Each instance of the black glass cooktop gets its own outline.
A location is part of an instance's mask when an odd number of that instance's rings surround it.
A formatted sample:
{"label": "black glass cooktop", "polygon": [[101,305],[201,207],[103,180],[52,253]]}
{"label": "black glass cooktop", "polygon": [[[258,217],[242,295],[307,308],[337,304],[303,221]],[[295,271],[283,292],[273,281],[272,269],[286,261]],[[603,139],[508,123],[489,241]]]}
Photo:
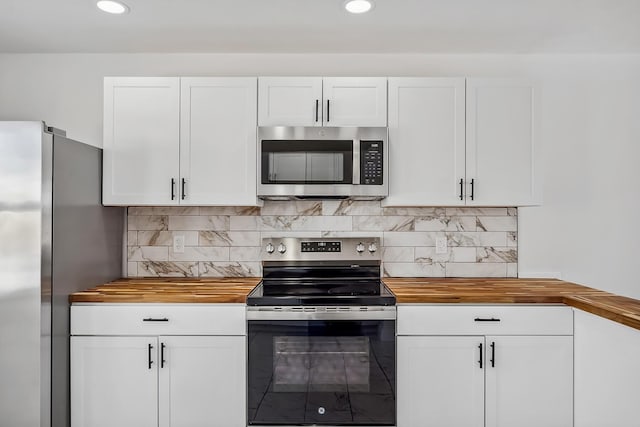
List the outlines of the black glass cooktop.
{"label": "black glass cooktop", "polygon": [[247,296],[247,305],[260,306],[324,305],[395,305],[395,297],[383,282],[378,280],[351,281],[347,283],[338,281],[295,281],[274,283],[264,280]]}

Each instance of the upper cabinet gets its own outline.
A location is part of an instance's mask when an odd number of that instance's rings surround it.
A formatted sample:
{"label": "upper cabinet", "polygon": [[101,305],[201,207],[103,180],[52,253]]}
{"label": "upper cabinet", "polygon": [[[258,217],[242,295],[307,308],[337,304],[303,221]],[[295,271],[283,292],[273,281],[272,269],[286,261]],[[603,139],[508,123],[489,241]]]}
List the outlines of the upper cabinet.
{"label": "upper cabinet", "polygon": [[354,77],[332,78],[308,77],[260,77],[259,82],[258,126],[358,126],[362,127],[387,126],[387,78]]}
{"label": "upper cabinet", "polygon": [[390,185],[389,196],[383,203],[387,206],[453,206],[464,205],[487,206],[522,206],[539,204],[541,200],[540,176],[538,170],[541,151],[537,141],[537,90],[531,82],[522,80],[485,79],[409,78],[389,78],[389,109]]}
{"label": "upper cabinet", "polygon": [[527,80],[442,78],[314,77],[221,77],[184,78],[106,77],[104,83],[104,140],[103,203],[107,205],[225,205],[240,206],[257,205],[257,126],[307,126],[384,127],[389,125],[389,197],[382,202],[386,206],[526,206],[541,203],[538,91],[533,83]]}
{"label": "upper cabinet", "polygon": [[256,78],[210,78],[181,78],[180,185],[180,204],[201,205],[256,205],[256,139],[257,89]]}
{"label": "upper cabinet", "polygon": [[257,80],[252,78],[126,78],[105,78],[103,201],[104,205],[256,205],[256,155]]}
{"label": "upper cabinet", "polygon": [[465,177],[465,78],[389,78],[389,159],[389,197],[383,202],[387,205],[432,205],[441,206],[464,205],[464,199],[461,193],[461,183]]}
{"label": "upper cabinet", "polygon": [[541,152],[538,142],[537,90],[534,84],[525,80],[491,79],[467,79],[466,125],[467,177],[467,204],[476,205],[531,205],[540,204],[542,196],[539,170]]}
{"label": "upper cabinet", "polygon": [[179,169],[178,157],[179,153],[180,103],[180,78],[106,77],[104,81],[103,200],[104,205],[156,205],[177,204],[176,192]]}
{"label": "upper cabinet", "polygon": [[260,77],[258,85],[258,126],[322,126],[322,78],[316,77]]}

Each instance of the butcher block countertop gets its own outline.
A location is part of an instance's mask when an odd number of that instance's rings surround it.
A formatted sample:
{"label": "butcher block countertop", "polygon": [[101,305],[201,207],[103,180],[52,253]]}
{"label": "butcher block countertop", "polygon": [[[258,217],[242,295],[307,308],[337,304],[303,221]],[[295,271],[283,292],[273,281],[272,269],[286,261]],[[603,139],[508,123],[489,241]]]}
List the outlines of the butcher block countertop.
{"label": "butcher block countertop", "polygon": [[[564,281],[552,279],[543,279],[435,278],[384,278],[383,280],[396,296],[398,304],[409,303],[530,304],[565,304],[640,330],[640,300],[619,296],[595,289]],[[247,295],[259,282],[261,278],[201,278],[197,279],[177,278],[136,278],[134,279],[120,279],[110,283],[70,295],[69,299],[70,303],[245,303]]]}
{"label": "butcher block countertop", "polygon": [[470,279],[454,278],[441,279],[435,278],[385,278],[384,281],[396,296],[397,303],[463,303],[476,304],[514,303],[529,304],[540,303],[547,304],[562,303],[640,330],[640,300],[624,297],[576,284],[554,279],[527,279],[523,278],[511,279],[471,278]]}
{"label": "butcher block countertop", "polygon": [[143,278],[121,279],[83,291],[72,294],[68,297],[71,303],[245,303],[248,293],[260,282],[261,278]]}

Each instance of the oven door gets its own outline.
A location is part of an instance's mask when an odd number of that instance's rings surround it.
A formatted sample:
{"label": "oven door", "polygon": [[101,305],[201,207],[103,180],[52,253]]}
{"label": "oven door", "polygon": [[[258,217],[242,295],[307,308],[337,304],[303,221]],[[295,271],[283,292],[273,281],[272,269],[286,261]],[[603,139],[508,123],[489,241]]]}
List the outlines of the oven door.
{"label": "oven door", "polygon": [[248,425],[359,425],[363,426],[384,425],[395,425],[395,308],[385,307],[385,315],[378,314],[367,320],[366,313],[328,313],[321,315],[314,313],[249,314],[248,329]]}

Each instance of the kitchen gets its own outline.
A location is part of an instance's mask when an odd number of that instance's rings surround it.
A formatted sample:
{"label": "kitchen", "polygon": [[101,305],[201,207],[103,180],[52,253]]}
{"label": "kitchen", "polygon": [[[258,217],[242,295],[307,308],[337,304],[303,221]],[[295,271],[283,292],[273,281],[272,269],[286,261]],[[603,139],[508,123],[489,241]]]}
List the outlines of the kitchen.
{"label": "kitchen", "polygon": [[[638,111],[638,35],[633,19],[639,13],[635,4],[621,1],[616,9],[603,2],[587,6],[573,2],[545,3],[520,9],[497,2],[478,10],[478,6],[445,5],[434,2],[406,2],[406,10],[397,10],[379,1],[370,15],[349,16],[339,9],[305,3],[277,2],[273,8],[282,11],[287,6],[302,16],[297,23],[288,23],[297,36],[289,38],[276,32],[272,38],[258,37],[250,29],[262,28],[261,15],[283,26],[288,24],[260,8],[253,18],[225,3],[231,21],[247,23],[242,35],[225,25],[222,14],[200,12],[192,25],[195,30],[216,21],[219,33],[205,40],[184,30],[181,40],[174,32],[169,40],[160,40],[161,28],[174,28],[165,22],[153,37],[121,31],[129,25],[145,26],[141,15],[150,5],[131,3],[131,12],[121,18],[94,14],[95,4],[86,4],[81,12],[69,9],[60,13],[40,3],[41,29],[51,24],[50,18],[83,13],[85,17],[45,37],[35,31],[30,46],[19,39],[27,37],[27,23],[7,22],[12,14],[4,14],[0,76],[0,119],[5,120],[43,120],[68,132],[69,137],[101,147],[103,139],[103,80],[105,76],[378,76],[501,78],[532,78],[541,86],[541,139],[544,149],[542,172],[544,180],[543,205],[517,209],[517,273],[519,277],[554,277],[639,299],[633,255],[638,253],[638,239],[633,226],[638,206],[633,185],[639,179],[636,166],[638,128],[633,112]],[[633,425],[637,417],[635,402],[638,372],[631,360],[638,350],[631,333],[619,337],[591,336],[590,358],[576,366],[575,425]],[[305,212],[337,212],[338,201],[312,204],[265,203],[263,216],[300,215]],[[362,31],[373,31],[367,25],[378,24],[377,38],[363,40],[338,29],[345,23]],[[464,25],[470,36],[458,39],[445,31],[429,36],[427,28],[439,28],[448,21],[453,29]],[[71,29],[82,24],[95,27],[85,33],[104,36],[99,40],[70,36]],[[596,349],[624,346],[608,354],[606,371],[598,362]],[[384,28],[385,19],[393,20],[400,13],[407,31]],[[31,11],[34,2],[22,2],[24,6],[12,5],[16,17]],[[314,24],[316,14],[336,26],[331,33],[323,32],[325,25]],[[408,35],[411,27],[423,33],[423,43]],[[186,13],[158,5],[158,13]],[[58,36],[77,44],[65,48]],[[307,40],[299,35],[307,26],[311,30]],[[223,257],[218,249],[208,249],[208,254]],[[251,229],[236,237],[255,237]],[[231,213],[230,217],[256,216]],[[430,276],[421,262],[422,275]],[[256,261],[246,261],[255,270]],[[606,339],[607,345],[592,344]],[[505,15],[493,16],[496,9]],[[576,319],[576,335],[581,325]],[[627,390],[615,394],[608,390]],[[150,45],[156,37],[159,45]],[[428,216],[424,211],[415,217]]]}

